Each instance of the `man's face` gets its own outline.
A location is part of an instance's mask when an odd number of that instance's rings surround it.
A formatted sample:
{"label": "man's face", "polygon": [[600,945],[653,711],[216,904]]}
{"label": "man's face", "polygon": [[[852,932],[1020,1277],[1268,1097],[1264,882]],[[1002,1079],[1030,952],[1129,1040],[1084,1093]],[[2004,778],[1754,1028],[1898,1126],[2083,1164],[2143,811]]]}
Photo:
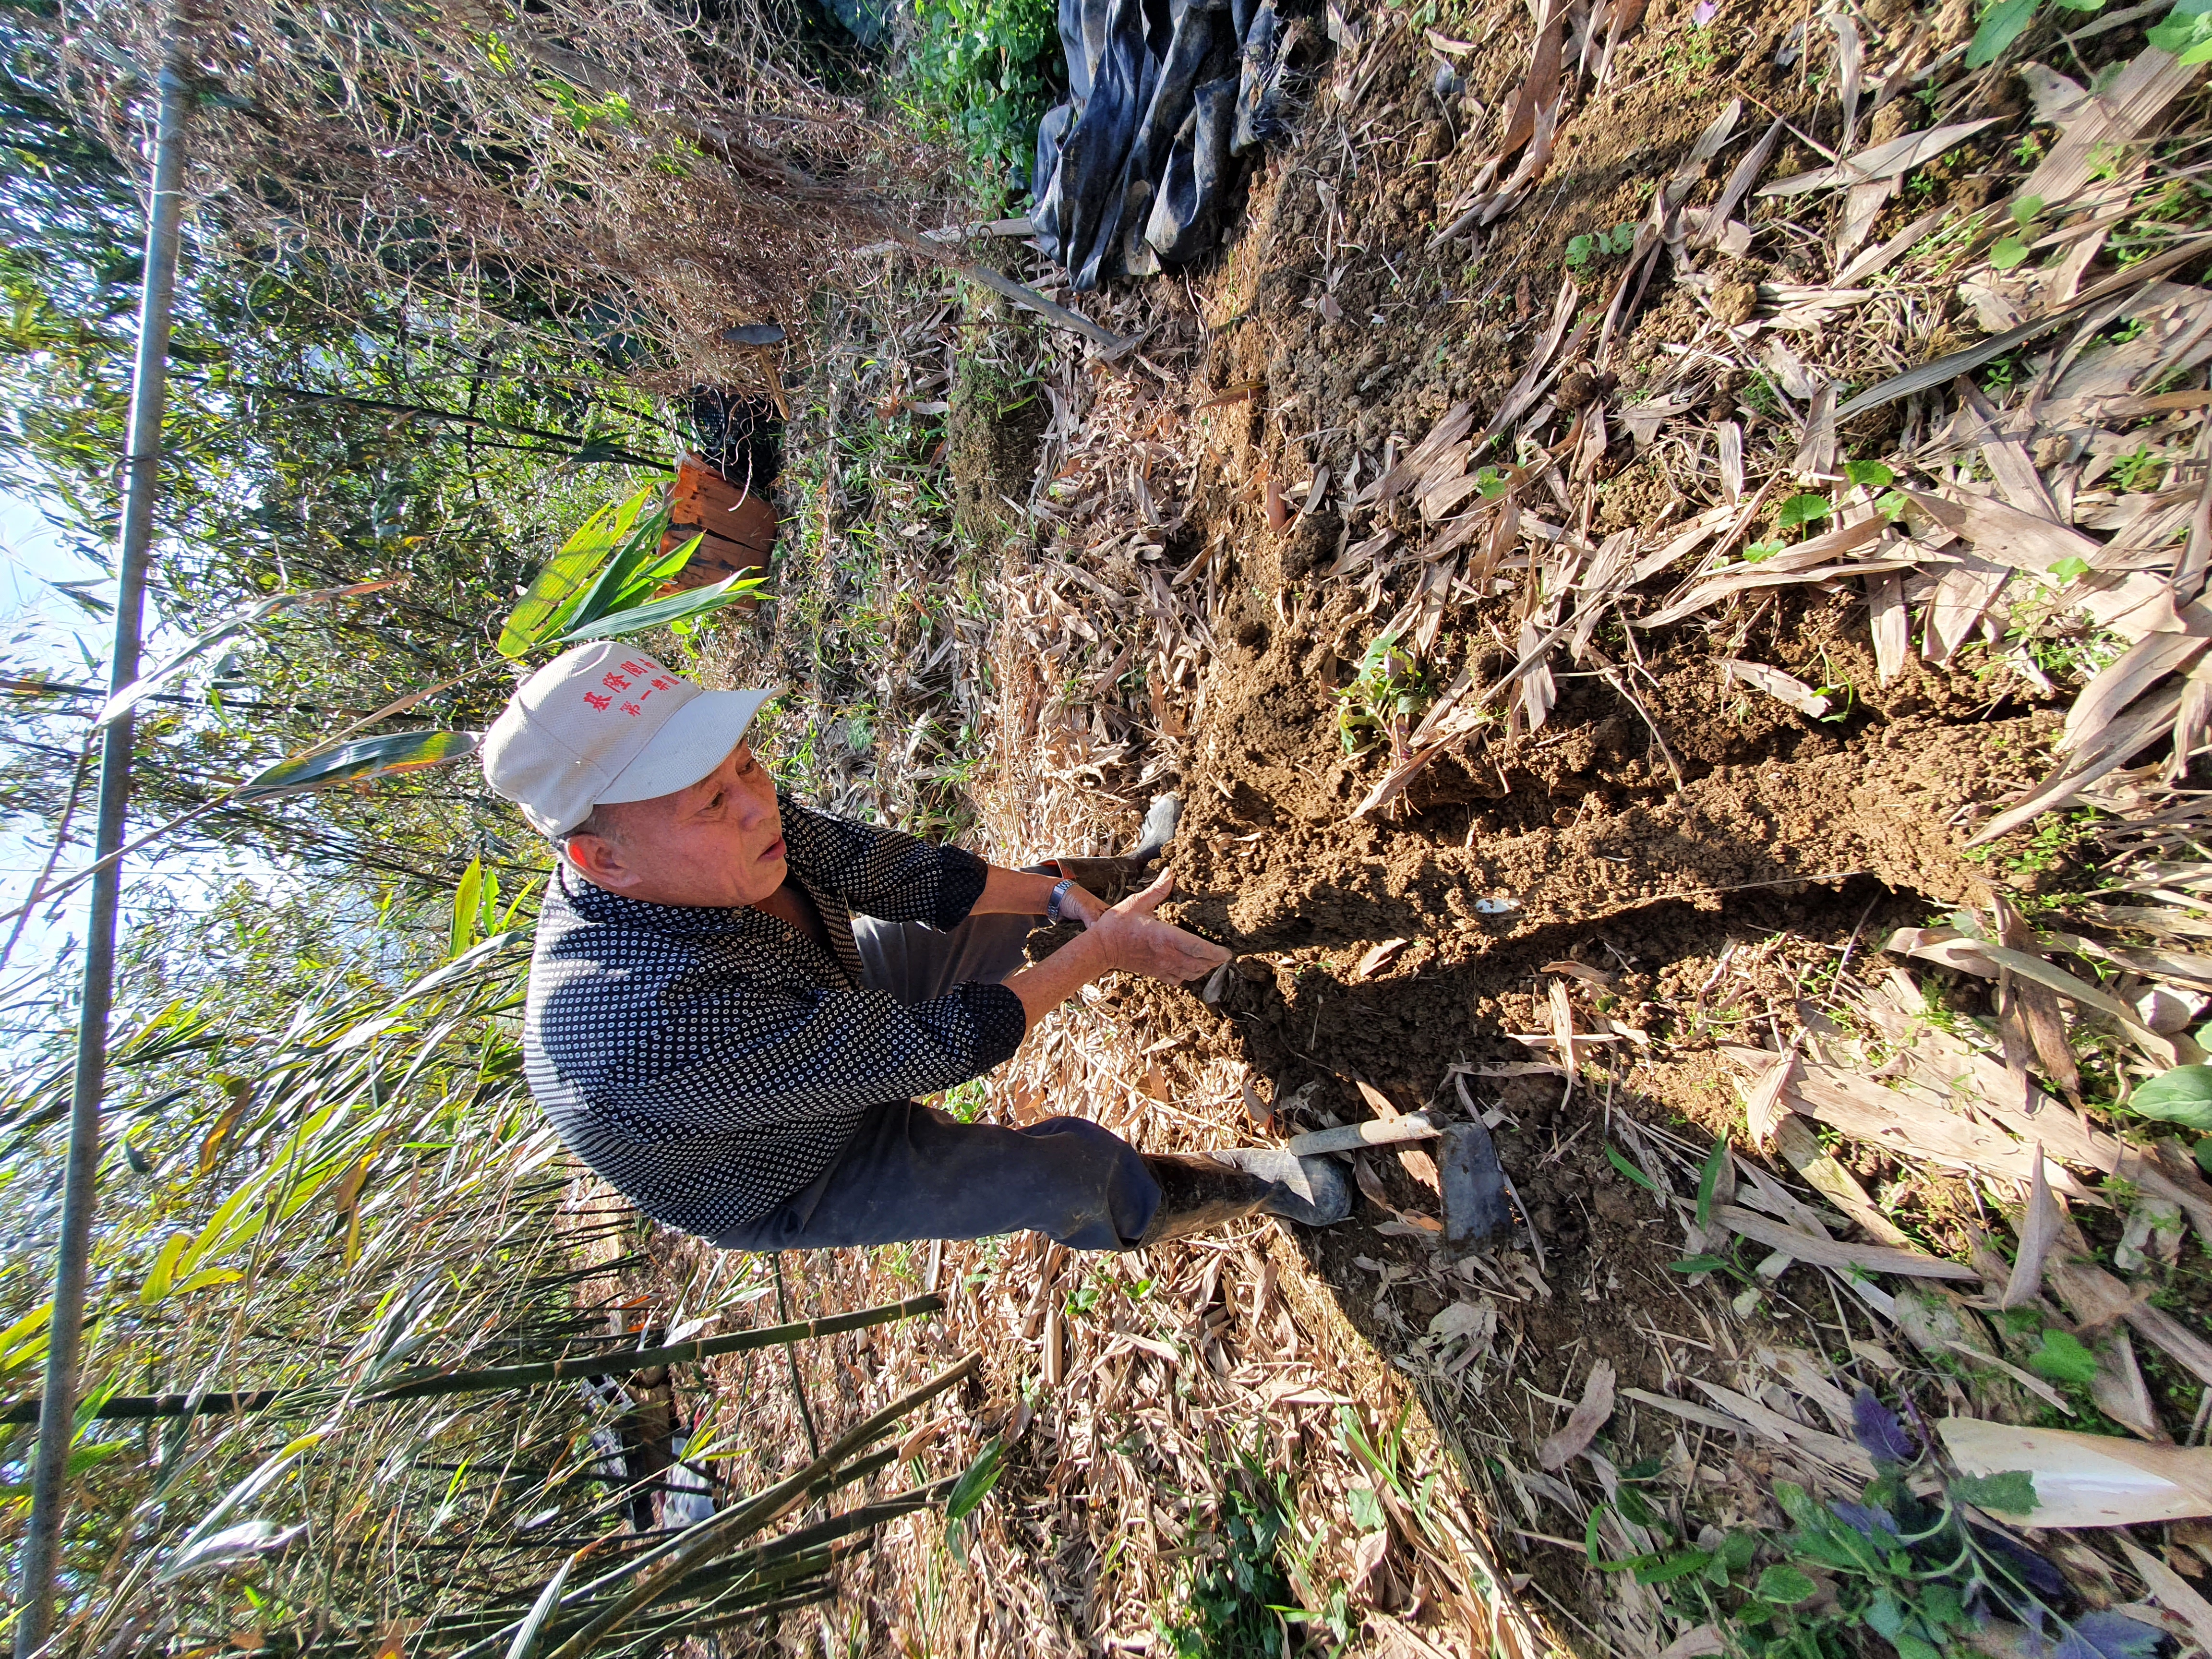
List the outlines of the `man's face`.
{"label": "man's face", "polygon": [[741,742],[712,774],[685,789],[651,799],[600,807],[599,814],[616,830],[614,836],[572,836],[562,845],[572,865],[594,884],[633,899],[672,906],[732,907],[756,903],[777,891],[788,871],[774,781],[745,744]]}

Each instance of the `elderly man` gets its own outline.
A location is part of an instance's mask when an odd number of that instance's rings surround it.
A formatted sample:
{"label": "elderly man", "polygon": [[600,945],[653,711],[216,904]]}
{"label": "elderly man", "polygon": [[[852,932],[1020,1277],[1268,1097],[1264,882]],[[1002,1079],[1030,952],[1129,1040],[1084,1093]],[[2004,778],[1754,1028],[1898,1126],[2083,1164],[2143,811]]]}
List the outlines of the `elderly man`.
{"label": "elderly man", "polygon": [[[530,678],[492,726],[483,750],[486,776],[560,851],[539,916],[523,1036],[529,1083],[569,1148],[654,1218],[731,1248],[768,1250],[981,1237],[1032,1228],[1075,1249],[1124,1249],[1176,1238],[1261,1210],[1310,1225],[1342,1219],[1350,1198],[1334,1166],[1262,1149],[1146,1156],[1084,1118],[1058,1116],[1019,1128],[963,1121],[913,1100],[979,1076],[1012,1055],[1030,1027],[1083,985],[1117,969],[1179,983],[1212,971],[1230,952],[1157,918],[1170,877],[1110,906],[1056,866],[1026,872],[993,866],[970,853],[817,813],[783,796],[744,738],[755,713],[779,690],[706,691],[632,647],[605,641],[574,647]],[[1023,944],[1039,917],[1079,921],[1085,930],[1042,962],[1024,966]]]}

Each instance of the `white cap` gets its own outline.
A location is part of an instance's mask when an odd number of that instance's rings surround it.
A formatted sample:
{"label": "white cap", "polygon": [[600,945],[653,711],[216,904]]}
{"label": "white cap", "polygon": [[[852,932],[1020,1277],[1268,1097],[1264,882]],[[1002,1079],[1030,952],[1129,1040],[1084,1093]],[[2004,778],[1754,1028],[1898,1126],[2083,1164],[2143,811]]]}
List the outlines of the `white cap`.
{"label": "white cap", "polygon": [[587,818],[595,805],[653,799],[689,787],[712,773],[737,745],[759,708],[784,689],[708,691],[635,647],[605,640],[574,647],[538,672],[520,686],[487,732],[481,756],[487,780],[499,794],[516,803],[533,827],[550,837],[559,837]]}

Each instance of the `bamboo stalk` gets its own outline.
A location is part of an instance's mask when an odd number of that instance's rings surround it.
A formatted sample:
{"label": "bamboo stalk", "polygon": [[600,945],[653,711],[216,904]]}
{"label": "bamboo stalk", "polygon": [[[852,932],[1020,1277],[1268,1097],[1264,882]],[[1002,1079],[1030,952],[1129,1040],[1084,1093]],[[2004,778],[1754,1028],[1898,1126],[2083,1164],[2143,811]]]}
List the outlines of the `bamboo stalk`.
{"label": "bamboo stalk", "polygon": [[882,1409],[840,1438],[823,1455],[750,1504],[701,1524],[693,1540],[672,1551],[636,1583],[545,1659],[582,1659],[600,1640],[635,1614],[673,1589],[690,1568],[710,1558],[728,1542],[767,1525],[805,1499],[815,1484],[832,1475],[844,1458],[878,1437],[902,1417],[973,1374],[981,1366],[981,1352],[972,1353],[949,1370]]}
{"label": "bamboo stalk", "polygon": [[[135,725],[126,715],[103,733],[94,846],[106,866],[94,884],[88,919],[70,1133],[53,1282],[52,1314],[42,1392],[61,1407],[40,1425],[31,1476],[31,1510],[18,1562],[14,1651],[21,1659],[39,1652],[52,1632],[82,1341],[82,1325],[91,1264],[122,848],[125,837]],[[173,14],[165,21],[140,319],[124,465],[125,481],[110,684],[118,692],[138,678],[144,593],[151,554],[173,308],[184,201],[184,129],[191,100],[183,76],[185,57],[181,20]]]}
{"label": "bamboo stalk", "polygon": [[[797,1342],[943,1310],[944,1300],[937,1295],[921,1295],[892,1304],[651,1349],[587,1355],[547,1362],[414,1378],[364,1391],[355,1398],[361,1404],[526,1387],[578,1377],[618,1376],[652,1367],[697,1363],[718,1355]],[[343,1396],[342,1390],[316,1388],[110,1398],[94,1415],[103,1421],[229,1414],[271,1409],[317,1410]],[[40,1399],[14,1401],[0,1413],[0,1423],[33,1423],[40,1419]]]}

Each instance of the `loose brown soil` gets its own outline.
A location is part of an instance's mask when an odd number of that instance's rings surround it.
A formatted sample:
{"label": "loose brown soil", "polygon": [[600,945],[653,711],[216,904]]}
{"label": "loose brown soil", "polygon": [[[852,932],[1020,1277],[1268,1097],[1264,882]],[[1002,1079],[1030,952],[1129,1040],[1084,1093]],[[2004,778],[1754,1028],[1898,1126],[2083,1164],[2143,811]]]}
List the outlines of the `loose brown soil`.
{"label": "loose brown soil", "polygon": [[[1577,1030],[1616,1036],[1571,1091],[1557,1074],[1468,1078],[1475,1104],[1504,1113],[1496,1138],[1527,1228],[1462,1266],[1393,1211],[1434,1218],[1437,1194],[1394,1155],[1370,1158],[1355,1218],[1291,1246],[1384,1363],[1414,1375],[1440,1434],[1469,1470],[1530,1459],[1595,1359],[1611,1361],[1623,1386],[1663,1390],[1675,1381],[1661,1327],[1701,1347],[1732,1340],[1668,1265],[1684,1253],[1680,1226],[1607,1157],[1632,1124],[1741,1126],[1741,1109],[1716,1046],[1788,1032],[1807,1014],[1804,974],[1980,895],[1991,872],[1960,858],[1963,819],[2040,777],[2060,712],[2010,673],[1908,666],[1880,684],[1857,599],[1786,599],[1651,634],[1608,621],[1590,658],[1561,668],[1558,704],[1538,732],[1498,731],[1426,770],[1401,800],[1368,819],[1352,813],[1393,761],[1387,744],[1348,757],[1338,736],[1339,694],[1388,614],[1322,576],[1353,532],[1326,512],[1270,530],[1265,491],[1416,439],[1452,404],[1494,407],[1543,331],[1569,238],[1633,220],[1729,96],[1819,131],[1834,114],[1774,58],[1794,16],[1737,4],[1709,32],[1662,0],[1603,94],[1574,110],[1542,185],[1492,230],[1477,260],[1429,240],[1486,149],[1429,89],[1437,55],[1394,46],[1346,126],[1367,135],[1355,167],[1310,136],[1255,179],[1246,229],[1205,283],[1146,295],[1153,359],[1194,371],[1150,429],[1200,449],[1193,513],[1173,561],[1212,545],[1223,604],[1198,714],[1182,750],[1176,919],[1240,952],[1214,998],[1147,985],[1121,988],[1099,1010],[1142,1040],[1170,1087],[1224,1058],[1249,1068],[1262,1101],[1291,1103],[1258,1138],[1371,1115],[1363,1084],[1404,1109],[1456,1098],[1450,1071],[1544,1060],[1553,1016],[1547,963],[1580,963],[1607,982],[1565,976]],[[1553,1606],[1586,1622],[1559,1633],[1593,1652],[1607,1616],[1583,1565],[1493,1487],[1501,1541]],[[1618,376],[1617,408],[1705,312],[1689,292],[1654,285],[1609,357],[1568,366],[1590,381]],[[1476,1291],[1500,1296],[1503,1367],[1446,1383],[1414,1355],[1432,1316]],[[1422,668],[1431,685],[1492,678],[1515,661],[1507,603],[1489,598],[1453,608]],[[1661,467],[1618,435],[1599,465],[1592,532],[1663,522],[1683,501]],[[1498,4],[1449,31],[1481,44],[1456,64],[1490,120],[1527,71],[1528,32],[1518,4]],[[1718,662],[1748,657],[1835,691],[1839,713],[1817,721],[1726,678]],[[1716,1519],[1759,1518],[1767,1460],[1747,1447],[1705,1454],[1741,1479],[1711,1506]],[[1748,311],[1758,283],[1801,276],[1788,254],[1723,265],[1711,309]],[[1841,1345],[1842,1328],[1779,1297],[1757,1328],[1814,1349]],[[1950,157],[1938,190],[1986,194],[1983,151]],[[1542,1256],[1541,1284],[1499,1291],[1497,1262]],[[1712,386],[1715,415],[1759,422],[1725,375]],[[1616,1458],[1666,1451],[1673,1433],[1649,1420]],[[1927,196],[1892,204],[1876,236],[1927,208]],[[1919,111],[1891,105],[1881,137],[1909,130]],[[1585,273],[1585,307],[1611,291],[1601,268]],[[1397,954],[1362,977],[1362,958],[1394,939]]]}
{"label": "loose brown soil", "polygon": [[[1661,573],[1553,665],[1558,702],[1534,732],[1500,720],[1371,817],[1353,812],[1397,758],[1386,741],[1346,754],[1339,710],[1362,654],[1425,576],[1414,558],[1367,590],[1331,571],[1354,540],[1386,524],[1417,549],[1431,533],[1409,507],[1366,515],[1346,499],[1455,404],[1493,412],[1546,334],[1572,239],[1635,222],[1729,100],[1744,100],[1736,140],[1688,188],[1701,205],[1772,118],[1823,144],[1838,136],[1832,42],[1810,12],[1729,0],[1702,27],[1687,0],[1656,0],[1618,49],[1606,91],[1570,98],[1548,171],[1479,241],[1435,240],[1486,159],[1528,64],[1532,29],[1521,0],[1486,0],[1330,52],[1316,19],[1299,52],[1311,104],[1295,142],[1263,159],[1224,252],[1204,268],[1082,301],[1139,343],[1114,364],[1075,363],[1048,335],[1031,372],[1056,390],[1001,420],[1002,388],[962,356],[947,452],[962,527],[1003,555],[993,635],[1000,856],[1106,851],[1164,786],[1185,800],[1171,916],[1239,953],[1213,992],[1127,983],[1036,1036],[992,1087],[991,1109],[1012,1121],[1080,1109],[1152,1150],[1280,1139],[1297,1130],[1432,1103],[1488,1112],[1519,1203],[1511,1230],[1458,1261],[1432,1237],[1440,1201],[1413,1158],[1370,1157],[1352,1219],[1321,1233],[1262,1227],[1127,1261],[1070,1264],[1030,1246],[947,1245],[929,1275],[955,1290],[946,1320],[989,1353],[984,1433],[1021,1437],[983,1535],[1003,1551],[954,1597],[1024,1608],[1012,1650],[1165,1651],[1150,1633],[1180,1566],[1218,1553],[1221,1472],[1256,1443],[1275,1471],[1321,1469],[1326,1395],[1375,1428],[1416,1392],[1511,1581],[1580,1651],[1656,1652],[1653,1626],[1623,1629],[1562,1505],[1543,1509],[1519,1479],[1601,1358],[1630,1387],[1687,1400],[1683,1356],[1774,1341],[1832,1354],[1869,1328],[1801,1274],[1738,1318],[1729,1285],[1689,1282],[1677,1212],[1621,1171],[1678,1128],[1697,1151],[1742,1124],[1741,1075],[1721,1045],[1771,1046],[1830,1017],[1824,990],[1847,961],[1870,976],[1890,931],[2066,872],[1962,857],[1963,823],[2042,776],[2063,703],[1984,653],[1879,678],[1861,597],[1778,589],[1656,631],[1633,626],[1680,577]],[[1612,333],[1558,363],[1557,416],[1523,434],[1566,457],[1582,408],[1631,406],[1689,343],[1762,307],[1759,284],[1824,282],[1820,205],[1802,231],[1761,210],[1751,257],[1701,256],[1698,283],[1674,283],[1665,257]],[[1539,508],[1586,537],[1661,530],[1713,498],[1712,481],[1669,473],[1686,450],[1639,447],[1616,418],[1609,446]],[[1657,1455],[1689,1471],[1691,1523],[1774,1522],[1766,1451],[1700,1431],[1689,1457],[1676,1419],[1624,1409],[1600,1443],[1616,1464]],[[1510,563],[1456,593],[1419,667],[1427,688],[1491,681],[1515,663],[1521,570]],[[1929,167],[1882,210],[1870,243],[1936,206],[1978,204],[2007,189],[2021,132],[2002,121]],[[1709,376],[1673,381],[1772,470],[1797,441],[1771,392],[1716,355]],[[1862,114],[1863,143],[1969,115],[2023,112],[2015,82],[1988,75]],[[1857,15],[1929,58],[1965,40],[1972,9],[1880,0]],[[1375,1616],[1357,1650],[1407,1651],[1389,1616],[1463,1650],[1408,1574],[1396,1592],[1358,1591]],[[1453,1303],[1481,1299],[1498,1312],[1487,1357],[1443,1364],[1428,1322]],[[1831,696],[1832,716],[1814,720],[1726,675],[1729,658],[1778,667]],[[1837,380],[1890,370],[1844,323],[1790,340]],[[1930,357],[1978,331],[1945,287],[1913,319]],[[1576,266],[1580,315],[1602,319],[1621,270],[1601,255]],[[1547,1070],[1559,988],[1583,1046],[1575,1079]],[[1844,432],[1846,453],[1873,454],[1903,416],[1893,407]],[[1786,134],[1766,176],[1810,169],[1821,157]],[[1355,1540],[1339,1515],[1324,1564],[1343,1583]],[[2090,69],[2140,48],[2133,28],[2096,39]],[[1901,1172],[1866,1149],[1845,1154],[1876,1188]],[[1465,77],[1464,98],[1432,89],[1446,60]]]}

